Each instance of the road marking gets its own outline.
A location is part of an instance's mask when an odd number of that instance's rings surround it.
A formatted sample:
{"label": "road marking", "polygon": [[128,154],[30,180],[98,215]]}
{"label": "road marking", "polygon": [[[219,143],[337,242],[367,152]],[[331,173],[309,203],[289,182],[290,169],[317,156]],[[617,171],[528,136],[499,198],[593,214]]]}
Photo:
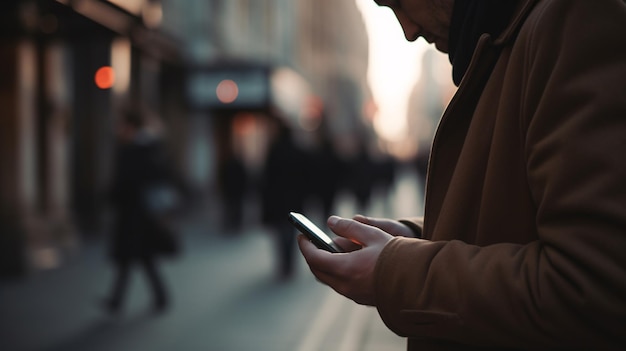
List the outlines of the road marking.
{"label": "road marking", "polygon": [[336,319],[342,304],[345,300],[345,298],[334,291],[328,288],[328,292],[322,306],[313,320],[308,331],[308,332],[297,349],[299,351],[317,351],[319,350],[332,323]]}
{"label": "road marking", "polygon": [[363,340],[362,340],[369,321],[370,308],[357,304],[353,304],[349,319],[340,346],[337,350],[344,351],[356,351],[361,348]]}

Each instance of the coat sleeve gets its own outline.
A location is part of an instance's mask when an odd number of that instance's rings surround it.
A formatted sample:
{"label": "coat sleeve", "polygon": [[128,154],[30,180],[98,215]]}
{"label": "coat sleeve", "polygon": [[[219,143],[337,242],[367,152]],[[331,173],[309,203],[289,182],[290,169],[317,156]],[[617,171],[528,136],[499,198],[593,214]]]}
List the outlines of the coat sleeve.
{"label": "coat sleeve", "polygon": [[473,345],[533,349],[622,349],[626,344],[626,8],[621,1],[553,0],[537,8],[527,40],[527,74],[524,100],[525,152],[529,189],[536,204],[537,240],[525,245],[503,243],[480,247],[457,241],[434,242],[404,238],[393,238],[384,249],[376,266],[377,307],[382,318],[389,328],[400,335],[416,338],[436,339]]}

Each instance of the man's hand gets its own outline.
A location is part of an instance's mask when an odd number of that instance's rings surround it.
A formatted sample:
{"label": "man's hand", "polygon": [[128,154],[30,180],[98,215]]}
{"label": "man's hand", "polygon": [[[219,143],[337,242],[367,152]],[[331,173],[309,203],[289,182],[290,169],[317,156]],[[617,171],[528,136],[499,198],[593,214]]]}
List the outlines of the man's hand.
{"label": "man's hand", "polygon": [[361,222],[366,218],[358,215],[354,220],[331,216],[328,220],[328,227],[341,238],[336,242],[349,252],[333,254],[317,248],[303,235],[298,236],[298,243],[301,251],[314,275],[323,283],[328,285],[339,293],[351,299],[360,304],[369,305],[374,305],[375,301],[374,276],[374,270],[379,256],[386,243],[394,237],[379,228]]}
{"label": "man's hand", "polygon": [[393,236],[415,237],[415,233],[406,225],[396,220],[384,218],[377,218],[367,217],[360,215],[356,215],[354,219],[362,223],[370,225],[376,227]]}

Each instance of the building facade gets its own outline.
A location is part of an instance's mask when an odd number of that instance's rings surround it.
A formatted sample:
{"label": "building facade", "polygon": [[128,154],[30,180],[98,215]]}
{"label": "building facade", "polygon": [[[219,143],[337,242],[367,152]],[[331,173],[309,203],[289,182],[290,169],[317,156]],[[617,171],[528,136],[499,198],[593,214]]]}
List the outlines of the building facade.
{"label": "building facade", "polygon": [[[0,276],[21,276],[30,270],[56,267],[81,246],[79,242],[101,236],[107,229],[107,205],[106,192],[111,173],[115,122],[121,108],[130,102],[146,105],[166,125],[168,149],[176,163],[176,167],[191,186],[210,193],[220,187],[220,173],[230,156],[242,157],[252,170],[262,167],[264,147],[271,137],[271,119],[284,119],[306,134],[314,134],[319,125],[307,129],[307,121],[319,119],[321,109],[331,117],[329,133],[349,135],[363,129],[362,105],[370,96],[365,80],[367,69],[367,39],[364,25],[354,1],[267,0],[7,0],[0,5],[1,28],[0,57],[1,67],[0,98],[3,103],[0,134]],[[235,100],[217,96],[217,85],[226,79],[238,84]],[[111,68],[115,78],[103,76],[97,75],[101,68]],[[234,73],[240,78],[230,79],[227,74]]]}
{"label": "building facade", "polygon": [[[80,247],[80,242],[100,235],[105,225],[106,215],[106,192],[111,172],[111,162],[115,141],[114,132],[116,117],[121,106],[128,101],[142,101],[158,110],[172,108],[181,109],[181,97],[176,86],[180,70],[184,65],[180,43],[154,28],[147,10],[157,4],[150,1],[134,1],[136,8],[121,7],[114,2],[90,0],[79,1],[27,0],[9,0],[0,4],[3,27],[0,48],[0,60],[4,62],[0,95],[3,102],[1,147],[0,167],[2,171],[0,203],[0,276],[20,276],[31,269],[52,268],[59,265]],[[105,74],[113,70],[115,75]]]}

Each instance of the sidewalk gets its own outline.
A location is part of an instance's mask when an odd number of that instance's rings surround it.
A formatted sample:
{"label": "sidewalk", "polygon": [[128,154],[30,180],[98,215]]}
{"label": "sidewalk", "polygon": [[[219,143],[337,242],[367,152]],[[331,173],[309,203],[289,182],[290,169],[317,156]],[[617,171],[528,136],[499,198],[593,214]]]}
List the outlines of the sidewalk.
{"label": "sidewalk", "polygon": [[[407,343],[386,328],[374,308],[358,305],[316,281],[302,262],[293,281],[281,284],[272,283],[271,261],[256,260],[257,266],[251,269],[247,266],[245,276],[235,273],[233,277],[222,277],[216,286],[197,280],[197,266],[210,261],[213,268],[204,268],[209,276],[215,276],[215,272],[230,266],[232,272],[242,272],[242,268],[233,266],[228,259],[230,247],[234,245],[250,248],[262,244],[263,240],[250,233],[238,243],[216,243],[215,251],[224,251],[220,258],[214,251],[209,254],[193,253],[183,261],[163,266],[172,287],[175,300],[171,310],[164,316],[148,315],[149,300],[143,279],[134,279],[129,292],[127,310],[120,318],[110,319],[98,307],[99,299],[107,289],[111,274],[110,268],[100,254],[101,246],[94,244],[89,246],[75,263],[54,271],[35,274],[18,283],[0,284],[0,349],[4,351],[133,351],[138,350],[231,351],[248,350],[271,351],[402,351]],[[321,322],[325,327],[309,337],[314,341],[307,343],[303,340],[311,330],[315,314],[321,314]],[[328,315],[321,310],[325,300],[331,300],[331,309],[337,307],[337,313]],[[237,284],[227,281],[237,279]],[[231,306],[241,306],[236,311]]]}
{"label": "sidewalk", "polygon": [[369,321],[369,327],[362,337],[362,347],[358,350],[363,351],[379,351],[383,350],[388,351],[404,351],[407,347],[407,340],[391,332],[384,324],[376,312],[376,315],[371,317]]}
{"label": "sidewalk", "polygon": [[316,315],[311,316],[311,321],[306,333],[302,335],[302,339],[295,351],[317,351],[322,350],[345,351],[402,351],[406,349],[406,339],[396,335],[387,328],[380,318],[375,308],[359,305],[327,288],[324,301],[320,304]]}
{"label": "sidewalk", "polygon": [[[166,315],[155,317],[146,313],[149,295],[143,277],[134,277],[129,290],[127,312],[119,319],[108,319],[98,307],[99,300],[107,290],[112,277],[112,271],[104,253],[104,241],[86,242],[76,257],[57,270],[33,273],[17,283],[0,282],[0,350],[5,351],[131,351],[139,350],[162,351],[168,350],[201,351],[315,351],[320,350],[343,351],[400,351],[406,349],[406,340],[387,329],[374,308],[358,305],[316,281],[301,258],[296,276],[290,282],[278,283],[274,280],[274,254],[269,236],[255,227],[233,237],[226,237],[211,225],[211,219],[200,216],[187,224],[184,256],[163,265],[164,273],[173,290],[174,306]],[[412,182],[398,184],[393,208],[405,208]],[[389,203],[378,201],[371,215],[378,215],[388,210]],[[352,215],[354,209],[348,200],[339,209],[339,215]],[[323,307],[327,302],[332,313],[323,313]],[[321,315],[318,328],[314,326],[316,315]],[[309,338],[316,342],[307,342],[306,333],[313,333]]]}

